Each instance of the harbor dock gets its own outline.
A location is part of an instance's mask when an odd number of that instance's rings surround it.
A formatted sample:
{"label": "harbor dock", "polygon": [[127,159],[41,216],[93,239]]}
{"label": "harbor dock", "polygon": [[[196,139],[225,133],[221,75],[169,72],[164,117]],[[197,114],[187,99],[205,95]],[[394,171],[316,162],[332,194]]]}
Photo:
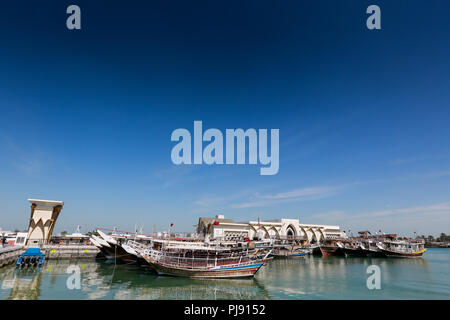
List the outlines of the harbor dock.
{"label": "harbor dock", "polygon": [[6,246],[8,247],[0,248],[0,267],[7,265],[16,261],[18,257],[24,250],[21,246]]}
{"label": "harbor dock", "polygon": [[[83,245],[79,246],[73,245],[68,246],[50,245],[45,245],[41,248],[41,252],[45,254],[46,260],[78,259],[95,259],[100,252],[100,250],[94,246],[88,245]],[[0,267],[2,267],[15,262],[19,256],[21,254],[25,252],[26,248],[19,246],[8,246],[0,249]]]}
{"label": "harbor dock", "polygon": [[[367,257],[421,257],[425,251],[423,239],[410,239],[393,234],[373,235],[368,231],[359,232],[357,237],[350,237],[337,226],[300,224],[298,219],[262,220],[236,223],[220,214],[213,218],[199,218],[196,235],[182,238],[169,235],[148,235],[131,232],[98,228],[93,232],[82,234],[80,225],[75,233],[52,236],[53,230],[58,217],[63,209],[64,201],[29,199],[31,206],[31,216],[27,232],[17,232],[14,238],[9,237],[8,244],[0,250],[0,267],[15,261],[27,250],[34,249],[38,250],[45,260],[107,259],[129,264],[140,264],[149,265],[156,271],[167,273],[168,268],[176,269],[176,273],[182,269],[182,274],[191,274],[184,270],[189,267],[189,271],[195,271],[194,277],[199,273],[202,277],[209,272],[216,277],[223,268],[227,276],[233,272],[229,270],[239,270],[234,276],[245,268],[248,261],[250,271],[257,271],[252,269],[256,264],[258,268],[267,264],[268,258],[292,258],[315,254],[324,256],[333,255]],[[159,270],[163,264],[167,264],[165,271]],[[36,258],[30,258],[32,265],[36,262]],[[210,257],[210,251],[215,253]]]}
{"label": "harbor dock", "polygon": [[100,251],[98,248],[92,245],[69,245],[65,246],[53,245],[44,245],[41,250],[45,253],[47,259],[51,260],[52,259],[78,259],[91,258],[95,258]]}

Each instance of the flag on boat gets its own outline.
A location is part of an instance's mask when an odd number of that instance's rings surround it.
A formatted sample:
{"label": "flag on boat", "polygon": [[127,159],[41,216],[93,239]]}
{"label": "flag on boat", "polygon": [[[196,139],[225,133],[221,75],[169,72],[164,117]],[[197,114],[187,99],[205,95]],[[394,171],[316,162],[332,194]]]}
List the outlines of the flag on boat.
{"label": "flag on boat", "polygon": [[173,227],[174,224],[172,223],[171,222],[170,227]]}

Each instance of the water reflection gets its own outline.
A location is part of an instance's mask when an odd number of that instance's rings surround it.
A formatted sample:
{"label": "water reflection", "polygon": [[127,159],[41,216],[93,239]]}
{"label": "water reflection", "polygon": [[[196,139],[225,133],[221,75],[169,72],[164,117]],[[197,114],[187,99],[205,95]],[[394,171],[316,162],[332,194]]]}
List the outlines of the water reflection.
{"label": "water reflection", "polygon": [[114,299],[217,299],[269,299],[260,284],[254,279],[210,279],[204,280],[159,276],[141,267],[127,266],[113,266],[102,264],[98,270],[98,275],[104,278],[104,282],[109,282],[110,286],[115,292]]}
{"label": "water reflection", "polygon": [[39,268],[33,268],[22,270],[17,270],[14,268],[9,268],[4,274],[3,272],[1,277],[2,283],[1,290],[9,290],[9,294],[5,299],[12,300],[35,300],[39,298],[41,294],[40,287],[42,275]]}
{"label": "water reflection", "polygon": [[[66,260],[46,262],[41,269],[33,268],[17,270],[13,266],[2,270],[1,276],[2,284],[2,293],[9,289],[8,299],[77,299],[209,299],[269,299],[267,292],[256,279],[212,279],[206,280],[178,278],[159,276],[142,267],[127,265],[113,265],[102,262],[88,261],[73,262]],[[80,267],[81,290],[69,290],[65,284],[70,274],[65,272],[71,264]],[[45,296],[41,296],[41,291],[45,291]],[[44,281],[45,289],[41,288]]]}
{"label": "water reflection", "polygon": [[[419,285],[419,281],[425,286],[433,280],[429,260],[422,258],[412,259],[368,258],[360,257],[348,258],[331,256],[324,258],[316,256],[308,256],[303,258],[293,259],[281,259],[272,261],[267,268],[263,269],[257,276],[270,292],[275,292],[274,297],[285,299],[293,298],[302,299],[319,299],[323,298],[344,299],[342,293],[360,298],[376,298],[385,299],[389,297],[384,294],[391,294],[389,289],[398,284],[403,277],[402,286],[413,285]],[[367,268],[371,265],[379,265],[381,272],[382,282],[386,290],[375,292],[369,292],[366,285],[368,275]]]}

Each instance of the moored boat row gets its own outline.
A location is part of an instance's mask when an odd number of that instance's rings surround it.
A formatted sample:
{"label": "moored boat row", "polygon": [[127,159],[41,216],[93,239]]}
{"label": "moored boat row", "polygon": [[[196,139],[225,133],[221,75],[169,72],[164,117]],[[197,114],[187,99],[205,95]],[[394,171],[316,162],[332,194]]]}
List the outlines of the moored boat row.
{"label": "moored boat row", "polygon": [[313,253],[317,248],[322,256],[369,257],[404,257],[413,258],[422,256],[425,251],[424,242],[420,240],[411,240],[391,235],[325,239],[320,244],[301,245],[295,242],[278,242],[274,241],[266,242],[219,242],[204,240],[191,240],[159,239],[142,235],[131,237],[109,235],[97,229],[98,236],[92,235],[90,241],[97,246],[107,259],[129,264],[136,264],[148,267],[155,272],[161,275],[166,275],[197,278],[225,278],[250,277],[254,275],[273,258],[292,258],[303,257]]}
{"label": "moored boat row", "polygon": [[160,275],[165,275],[195,278],[232,278],[251,277],[273,257],[269,257],[271,252],[264,249],[250,249],[246,247],[227,246],[220,243],[209,243],[197,241],[179,241],[148,238],[144,239],[130,239],[123,241],[106,234],[100,230],[96,230],[100,236],[92,236],[90,241],[98,247],[107,259],[128,263],[134,263],[147,266]]}
{"label": "moored boat row", "polygon": [[336,256],[355,257],[393,257],[414,258],[421,257],[426,252],[424,240],[416,239],[399,238],[393,234],[391,235],[370,236],[352,238],[338,239],[332,239],[327,241],[319,247],[323,256],[328,256],[332,255]]}

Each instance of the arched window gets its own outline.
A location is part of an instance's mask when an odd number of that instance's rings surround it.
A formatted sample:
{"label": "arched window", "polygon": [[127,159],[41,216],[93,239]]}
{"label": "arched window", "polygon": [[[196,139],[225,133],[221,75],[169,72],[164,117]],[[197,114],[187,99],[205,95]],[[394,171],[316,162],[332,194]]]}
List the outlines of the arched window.
{"label": "arched window", "polygon": [[295,235],[294,231],[289,227],[287,230],[287,237],[289,238],[293,238]]}
{"label": "arched window", "polygon": [[289,238],[293,238],[297,236],[297,233],[295,227],[291,224],[287,226],[286,232],[286,236]]}

